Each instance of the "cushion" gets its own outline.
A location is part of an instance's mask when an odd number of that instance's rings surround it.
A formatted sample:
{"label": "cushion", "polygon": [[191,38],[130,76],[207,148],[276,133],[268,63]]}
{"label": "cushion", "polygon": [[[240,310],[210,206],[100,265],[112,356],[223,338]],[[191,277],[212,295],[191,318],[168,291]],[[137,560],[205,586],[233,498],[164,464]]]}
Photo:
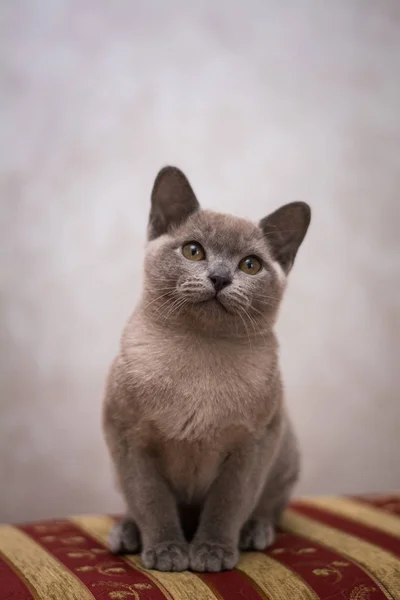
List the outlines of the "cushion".
{"label": "cushion", "polygon": [[317,600],[374,600],[385,599],[400,600],[400,495],[363,498],[323,497],[301,499],[292,503],[283,518],[281,529],[273,546],[264,553],[244,553],[235,571],[216,574],[166,573],[144,570],[138,556],[115,557],[106,549],[106,540],[114,519],[108,516],[84,516],[16,525],[0,525],[0,600],[197,600]]}

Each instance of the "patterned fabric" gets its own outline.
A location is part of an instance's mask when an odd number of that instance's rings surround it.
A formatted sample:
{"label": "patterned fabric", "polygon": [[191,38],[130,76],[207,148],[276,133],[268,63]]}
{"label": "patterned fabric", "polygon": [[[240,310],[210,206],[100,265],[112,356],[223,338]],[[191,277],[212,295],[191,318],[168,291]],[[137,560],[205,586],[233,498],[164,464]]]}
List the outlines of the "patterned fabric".
{"label": "patterned fabric", "polygon": [[106,550],[106,540],[114,519],[106,516],[87,516],[14,526],[0,524],[0,600],[261,600],[379,600],[383,599],[400,600],[400,496],[357,498],[312,498],[294,502],[283,518],[282,529],[275,544],[266,553],[244,553],[235,571],[217,574],[165,573],[144,570],[137,556],[115,557]]}

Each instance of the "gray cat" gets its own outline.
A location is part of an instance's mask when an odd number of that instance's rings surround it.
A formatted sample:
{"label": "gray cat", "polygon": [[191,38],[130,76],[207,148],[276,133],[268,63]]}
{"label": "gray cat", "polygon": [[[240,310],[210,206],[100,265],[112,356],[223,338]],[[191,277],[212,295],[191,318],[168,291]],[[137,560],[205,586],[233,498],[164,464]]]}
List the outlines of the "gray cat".
{"label": "gray cat", "polygon": [[265,550],[273,541],[275,527],[299,474],[299,455],[295,437],[285,409],[278,358],[278,346],[273,330],[288,274],[310,222],[310,209],[306,203],[296,202],[282,207],[257,224],[228,215],[202,210],[186,177],[178,168],[166,167],[157,176],[152,193],[142,298],[123,332],[119,354],[110,369],[104,406],[104,431],[127,507],[127,517],[115,526],[110,536],[110,549],[116,553],[140,553],[145,568],[167,571],[191,570],[216,572],[233,568],[239,559],[239,550]]}

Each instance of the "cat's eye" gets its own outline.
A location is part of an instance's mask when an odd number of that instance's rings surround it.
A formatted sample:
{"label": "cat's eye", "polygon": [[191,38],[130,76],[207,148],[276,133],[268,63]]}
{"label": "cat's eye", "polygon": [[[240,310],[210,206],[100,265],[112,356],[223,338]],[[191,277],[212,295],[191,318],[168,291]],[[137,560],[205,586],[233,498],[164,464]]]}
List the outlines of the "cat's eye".
{"label": "cat's eye", "polygon": [[253,256],[249,256],[242,259],[239,264],[239,269],[246,273],[250,275],[256,275],[261,269],[261,261],[257,257]]}
{"label": "cat's eye", "polygon": [[185,244],[182,248],[182,253],[185,258],[192,261],[200,261],[205,259],[205,252],[203,248],[200,243],[194,242],[190,242]]}

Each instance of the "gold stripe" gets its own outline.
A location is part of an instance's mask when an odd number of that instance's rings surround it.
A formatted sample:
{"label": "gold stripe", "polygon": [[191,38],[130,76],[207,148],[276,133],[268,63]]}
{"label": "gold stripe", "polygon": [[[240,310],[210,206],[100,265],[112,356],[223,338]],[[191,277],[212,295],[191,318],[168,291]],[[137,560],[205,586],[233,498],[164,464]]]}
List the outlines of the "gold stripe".
{"label": "gold stripe", "polygon": [[34,590],[38,597],[48,600],[57,600],[61,598],[65,600],[94,600],[94,597],[88,588],[72,573],[24,532],[10,525],[1,525],[0,530],[0,551],[17,570],[24,574],[25,579]]}
{"label": "gold stripe", "polygon": [[393,536],[400,537],[400,517],[392,515],[370,505],[344,498],[334,497],[314,497],[312,498],[302,498],[300,503],[305,503],[330,512],[373,528]]}
{"label": "gold stripe", "polygon": [[249,584],[255,590],[262,600],[272,600],[269,595],[265,594],[264,592],[255,580],[250,577],[246,572],[240,569],[235,569],[241,573],[242,578],[246,579]]}
{"label": "gold stripe", "polygon": [[[0,560],[7,564],[8,566],[16,576],[19,580],[20,579],[34,599],[35,600],[42,600],[37,594],[35,590],[30,583],[26,578],[24,573],[17,568],[15,564],[13,564],[0,550]],[[1,534],[1,526],[0,528],[0,536]]]}
{"label": "gold stripe", "polygon": [[[123,558],[132,565],[137,570],[145,574],[161,591],[169,600],[173,600],[179,597],[179,600],[216,600],[217,597],[203,580],[199,577],[192,573],[187,572],[177,573],[169,573],[157,571],[150,571],[143,568],[139,556],[127,555]],[[74,517],[70,520],[97,540],[103,545],[107,546],[108,535],[114,522],[111,518],[103,516],[85,516],[81,517]]]}
{"label": "gold stripe", "polygon": [[368,573],[372,574],[375,579],[380,582],[382,591],[388,592],[387,597],[400,600],[400,588],[398,583],[400,579],[400,562],[390,553],[370,543],[349,534],[320,523],[310,518],[295,512],[294,510],[288,509],[283,517],[282,524],[285,530],[330,548],[349,559],[362,565]]}
{"label": "gold stripe", "polygon": [[290,599],[303,600],[318,600],[319,596],[314,591],[304,580],[290,569],[268,556],[262,553],[243,553],[236,569],[241,571],[251,578],[257,585],[266,597],[270,597],[276,600],[286,600]]}

